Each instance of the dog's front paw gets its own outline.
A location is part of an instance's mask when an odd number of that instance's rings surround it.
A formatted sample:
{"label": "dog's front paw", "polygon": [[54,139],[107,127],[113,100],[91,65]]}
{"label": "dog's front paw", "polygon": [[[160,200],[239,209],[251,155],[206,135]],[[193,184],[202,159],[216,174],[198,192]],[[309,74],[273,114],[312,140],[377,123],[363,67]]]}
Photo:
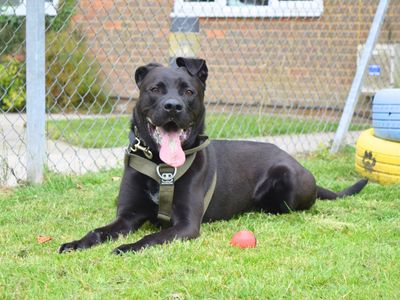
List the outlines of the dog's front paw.
{"label": "dog's front paw", "polygon": [[59,249],[58,252],[61,253],[73,251],[81,249],[83,249],[83,248],[80,241],[73,241],[71,242],[62,244]]}
{"label": "dog's front paw", "polygon": [[61,253],[78,250],[86,249],[98,244],[102,242],[100,237],[100,233],[93,231],[92,231],[82,238],[83,239],[73,241],[68,243],[65,243],[61,245],[58,252]]}
{"label": "dog's front paw", "polygon": [[122,245],[116,248],[112,251],[112,254],[119,255],[121,255],[128,252],[135,252],[141,249],[137,247],[136,244],[124,244],[126,245]]}

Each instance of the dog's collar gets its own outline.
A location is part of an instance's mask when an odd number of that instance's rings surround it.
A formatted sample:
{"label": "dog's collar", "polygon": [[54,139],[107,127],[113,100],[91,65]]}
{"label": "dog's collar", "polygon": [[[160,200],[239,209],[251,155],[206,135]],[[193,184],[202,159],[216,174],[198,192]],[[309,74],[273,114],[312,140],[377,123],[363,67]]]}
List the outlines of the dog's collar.
{"label": "dog's collar", "polygon": [[[169,224],[171,219],[172,205],[174,190],[174,182],[176,181],[185,174],[192,164],[198,151],[202,150],[208,146],[210,142],[208,136],[202,135],[198,135],[199,144],[198,146],[184,151],[186,158],[185,162],[181,167],[177,168],[172,167],[165,164],[157,164],[152,161],[153,154],[149,148],[139,139],[136,133],[137,129],[135,126],[134,132],[130,131],[129,138],[131,143],[126,152],[125,159],[125,166],[128,166],[145,175],[153,179],[160,184],[160,188],[159,195],[160,195],[158,217],[163,226]],[[216,184],[217,173],[215,171],[210,187],[205,196],[204,201],[204,205],[203,216],[206,211],[213,194]],[[142,151],[146,158],[143,157],[136,154],[138,150]],[[131,144],[133,140],[135,144]]]}

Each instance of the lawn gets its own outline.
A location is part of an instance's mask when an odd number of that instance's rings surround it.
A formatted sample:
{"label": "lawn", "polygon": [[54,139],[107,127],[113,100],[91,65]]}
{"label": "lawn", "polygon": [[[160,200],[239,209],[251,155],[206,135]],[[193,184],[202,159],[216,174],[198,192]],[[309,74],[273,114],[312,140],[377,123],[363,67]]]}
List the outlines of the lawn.
{"label": "lawn", "polygon": [[[66,176],[47,174],[46,182],[40,186],[28,186],[9,191],[3,190],[0,195],[0,299],[247,299],[400,299],[400,185],[384,187],[374,183],[368,184],[361,194],[336,201],[320,201],[309,211],[277,216],[258,213],[250,213],[237,217],[230,221],[218,222],[203,225],[201,237],[192,241],[176,242],[117,257],[110,255],[110,251],[122,243],[132,242],[156,229],[147,224],[137,232],[119,240],[101,245],[89,250],[59,255],[57,249],[61,243],[80,237],[90,230],[111,221],[115,215],[115,202],[121,174],[120,169],[77,176]],[[354,170],[354,149],[347,148],[344,152],[333,156],[323,151],[300,160],[313,172],[321,185],[336,190],[341,189],[356,181],[358,177]],[[245,228],[253,230],[259,240],[256,248],[243,250],[231,247],[228,241],[235,232]],[[53,238],[49,242],[39,243],[36,238],[41,235]]]}
{"label": "lawn", "polygon": [[[206,130],[210,137],[215,138],[244,138],[292,134],[301,134],[317,132],[331,132],[337,130],[337,123],[323,120],[315,118],[311,119],[302,119],[269,115],[241,114],[210,113],[206,119]],[[122,116],[120,117],[75,119],[65,120],[51,120],[47,122],[47,133],[49,138],[55,140],[60,140],[78,146],[86,148],[98,148],[121,147],[126,145],[130,124],[130,116]],[[352,125],[349,130],[357,130],[364,129],[366,126]]]}

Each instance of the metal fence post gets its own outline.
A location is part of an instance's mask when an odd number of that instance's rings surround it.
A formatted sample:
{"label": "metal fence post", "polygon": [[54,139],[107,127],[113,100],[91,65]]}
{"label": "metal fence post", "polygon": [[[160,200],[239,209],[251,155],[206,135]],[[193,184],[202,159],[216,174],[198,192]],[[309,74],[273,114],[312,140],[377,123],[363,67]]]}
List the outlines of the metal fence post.
{"label": "metal fence post", "polygon": [[169,53],[170,65],[175,65],[175,59],[180,56],[187,57],[196,57],[200,49],[199,33],[200,27],[200,23],[199,18],[195,17],[172,17],[170,30],[169,37]]}
{"label": "metal fence post", "polygon": [[45,155],[45,11],[44,0],[28,0],[26,3],[26,86],[27,134],[26,138],[27,150],[27,180],[31,183],[40,183],[43,179],[43,175]]}
{"label": "metal fence post", "polygon": [[368,37],[364,48],[362,52],[361,58],[347,98],[343,113],[337,130],[335,134],[332,146],[330,152],[335,153],[338,151],[343,142],[345,136],[348,131],[349,126],[358,100],[366,69],[379,34],[390,0],[380,0]]}

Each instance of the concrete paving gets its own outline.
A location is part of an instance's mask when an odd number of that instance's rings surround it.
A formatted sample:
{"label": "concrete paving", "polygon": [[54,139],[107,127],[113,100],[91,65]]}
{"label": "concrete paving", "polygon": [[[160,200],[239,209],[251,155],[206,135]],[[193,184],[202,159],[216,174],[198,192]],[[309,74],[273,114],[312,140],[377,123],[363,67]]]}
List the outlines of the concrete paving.
{"label": "concrete paving", "polygon": [[[54,172],[82,174],[86,172],[122,166],[123,161],[124,147],[114,148],[92,149],[81,148],[59,141],[47,140],[46,144],[47,154],[47,165],[49,170]],[[0,114],[0,186],[14,186],[26,180],[26,147],[25,143],[26,131],[25,127],[26,121],[26,114]],[[246,139],[256,141],[271,142],[293,155],[301,153],[311,152],[321,148],[329,146],[334,136],[334,133],[314,133],[310,134],[290,135]],[[354,144],[360,132],[353,132],[347,135],[345,144]],[[69,119],[82,118],[82,116],[66,115],[51,115],[51,119]]]}

